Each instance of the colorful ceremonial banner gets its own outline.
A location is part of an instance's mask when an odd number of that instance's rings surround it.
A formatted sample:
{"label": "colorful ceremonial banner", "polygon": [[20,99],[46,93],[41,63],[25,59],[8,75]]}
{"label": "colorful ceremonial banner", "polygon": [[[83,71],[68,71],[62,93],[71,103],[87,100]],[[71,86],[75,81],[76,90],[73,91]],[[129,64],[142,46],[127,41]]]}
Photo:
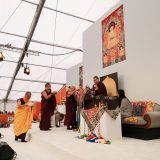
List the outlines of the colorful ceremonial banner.
{"label": "colorful ceremonial banner", "polygon": [[66,86],[64,85],[58,92],[56,96],[56,101],[57,105],[63,104],[62,103],[63,101],[66,96]]}
{"label": "colorful ceremonial banner", "polygon": [[79,86],[82,86],[83,88],[83,66],[79,67]]}
{"label": "colorful ceremonial banner", "polygon": [[103,115],[105,107],[101,106],[103,107],[94,107],[90,109],[86,110],[81,110],[81,114],[85,121],[90,131],[93,132],[95,128],[98,124],[100,120],[102,115]]}
{"label": "colorful ceremonial banner", "polygon": [[106,18],[102,21],[102,42],[103,64],[103,68],[114,64],[122,61],[126,59],[125,50],[125,45],[124,26],[123,9],[123,5],[120,6],[120,7],[113,12]]}
{"label": "colorful ceremonial banner", "polygon": [[33,114],[33,119],[39,121],[40,120],[41,106],[41,102],[36,102],[34,103]]}

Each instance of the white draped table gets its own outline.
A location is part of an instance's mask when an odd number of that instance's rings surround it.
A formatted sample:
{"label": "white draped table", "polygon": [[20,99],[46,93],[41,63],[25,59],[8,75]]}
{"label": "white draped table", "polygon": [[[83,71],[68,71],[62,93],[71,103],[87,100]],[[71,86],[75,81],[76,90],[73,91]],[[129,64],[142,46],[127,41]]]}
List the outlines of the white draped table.
{"label": "white draped table", "polygon": [[[98,124],[94,130],[94,133],[98,136],[100,130],[100,135],[106,140],[112,140],[110,141],[118,140],[122,140],[121,122],[121,115],[119,114],[117,118],[115,119],[117,120],[112,119],[108,113],[107,112],[103,112],[105,113],[103,114],[100,120],[100,124],[98,127]],[[80,130],[80,133],[83,134],[88,134],[89,132],[88,126],[87,125],[84,119],[81,114]]]}

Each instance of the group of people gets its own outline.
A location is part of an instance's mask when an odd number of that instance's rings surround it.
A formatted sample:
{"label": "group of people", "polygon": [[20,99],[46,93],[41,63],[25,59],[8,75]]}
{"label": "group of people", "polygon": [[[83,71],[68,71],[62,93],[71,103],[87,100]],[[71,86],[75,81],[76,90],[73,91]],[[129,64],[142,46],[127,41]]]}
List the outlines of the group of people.
{"label": "group of people", "polygon": [[14,114],[13,110],[12,112],[8,111],[6,111],[4,112],[0,111],[0,114]]}
{"label": "group of people", "polygon": [[80,87],[79,85],[79,89],[77,89],[73,86],[69,86],[66,95],[66,108],[65,125],[66,125],[68,130],[72,129],[76,129],[79,128],[80,122],[80,110],[83,106],[83,100],[86,94],[87,96],[88,92],[94,95],[95,96],[102,95],[107,96],[107,91],[105,85],[100,81],[98,76],[94,76],[93,78],[94,84],[92,88],[89,88],[89,86],[86,86],[84,90],[81,85]]}
{"label": "group of people", "polygon": [[[66,109],[66,113],[64,123],[67,127],[68,130],[75,129],[79,128],[80,122],[80,110],[83,106],[83,99],[85,95],[89,92],[95,96],[101,95],[106,96],[107,96],[107,90],[104,84],[100,81],[98,76],[94,76],[93,79],[94,83],[92,88],[90,89],[87,85],[85,89],[81,86],[77,89],[73,86],[68,87],[67,91],[66,92],[66,103],[65,101]],[[22,142],[26,142],[25,138],[26,136],[27,131],[31,128],[31,125],[33,117],[33,105],[30,101],[31,96],[31,92],[26,92],[24,97],[20,99],[17,100],[17,105],[14,117],[14,128],[15,138],[16,142],[19,138]],[[56,107],[56,92],[51,91],[51,86],[50,82],[45,84],[45,89],[41,94],[41,115],[39,128],[43,131],[47,131],[51,129],[51,118],[53,115],[55,111]]]}
{"label": "group of people", "polygon": [[[33,118],[33,103],[30,102],[31,94],[31,92],[26,92],[23,98],[18,99],[17,102],[16,110],[14,116],[14,127],[15,141],[21,140],[21,142],[28,142],[24,139],[26,138],[26,134],[31,127],[32,122]],[[50,130],[51,126],[51,117],[54,113],[54,112],[56,105],[56,96],[55,98],[56,92],[51,92],[51,85],[50,83],[46,83],[45,85],[45,89],[41,94],[41,113],[40,124],[39,126],[40,130],[46,131]]]}

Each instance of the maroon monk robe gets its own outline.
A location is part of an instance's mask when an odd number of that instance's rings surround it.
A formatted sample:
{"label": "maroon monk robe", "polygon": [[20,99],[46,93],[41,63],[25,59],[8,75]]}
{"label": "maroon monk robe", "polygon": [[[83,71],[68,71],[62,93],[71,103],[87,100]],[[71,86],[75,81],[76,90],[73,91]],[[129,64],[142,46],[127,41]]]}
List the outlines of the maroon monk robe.
{"label": "maroon monk robe", "polygon": [[[43,95],[40,97],[42,98],[41,101],[41,113],[40,128],[42,130],[49,130],[51,127],[51,117],[54,113],[54,112],[56,105],[56,99],[55,95],[51,96],[49,99],[45,99]],[[45,91],[47,94],[48,95],[52,92],[48,93],[45,89]]]}
{"label": "maroon monk robe", "polygon": [[93,89],[95,92],[95,96],[101,95],[106,96],[107,96],[107,91],[105,85],[101,82],[100,82],[97,84],[98,88],[96,91],[94,86],[93,84]]}
{"label": "maroon monk robe", "polygon": [[[66,110],[65,121],[65,125],[67,125],[67,129],[73,129],[76,128],[77,123],[76,120],[77,103],[77,102],[74,95],[73,94],[68,97],[66,97]],[[71,125],[71,128],[70,127]]]}

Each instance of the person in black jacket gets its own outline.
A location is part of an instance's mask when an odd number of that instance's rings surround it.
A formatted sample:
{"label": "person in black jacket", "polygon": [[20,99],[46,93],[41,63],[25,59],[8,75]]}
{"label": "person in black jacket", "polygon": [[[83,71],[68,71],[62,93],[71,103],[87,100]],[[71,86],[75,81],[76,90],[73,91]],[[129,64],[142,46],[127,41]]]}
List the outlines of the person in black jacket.
{"label": "person in black jacket", "polygon": [[73,129],[77,129],[76,115],[77,107],[77,102],[75,96],[75,87],[70,87],[66,93],[66,110],[65,121],[65,125],[67,125],[67,128],[68,130]]}

